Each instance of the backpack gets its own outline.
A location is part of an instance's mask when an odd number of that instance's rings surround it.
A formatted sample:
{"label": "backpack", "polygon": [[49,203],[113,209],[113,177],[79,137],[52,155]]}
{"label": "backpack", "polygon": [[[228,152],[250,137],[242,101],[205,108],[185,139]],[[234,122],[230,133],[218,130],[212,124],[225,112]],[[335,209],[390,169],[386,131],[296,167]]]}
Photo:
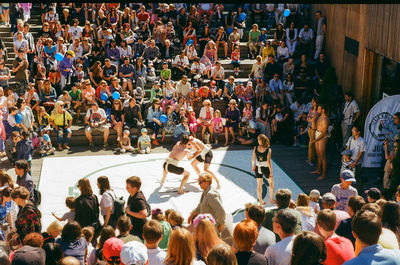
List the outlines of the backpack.
{"label": "backpack", "polygon": [[112,198],[113,200],[114,212],[113,214],[115,218],[115,220],[118,220],[119,217],[125,214],[125,201],[122,196],[118,198],[119,197],[116,197],[114,192],[108,192],[108,193]]}
{"label": "backpack", "polygon": [[33,189],[34,197],[34,204],[36,207],[40,205],[41,203],[41,198],[42,196],[40,191],[38,190],[36,185],[35,184]]}

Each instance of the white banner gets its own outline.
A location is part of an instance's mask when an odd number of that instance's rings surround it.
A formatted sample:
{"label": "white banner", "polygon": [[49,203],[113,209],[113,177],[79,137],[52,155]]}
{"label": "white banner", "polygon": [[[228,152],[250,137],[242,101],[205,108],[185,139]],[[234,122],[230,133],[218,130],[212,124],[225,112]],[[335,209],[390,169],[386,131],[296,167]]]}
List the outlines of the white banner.
{"label": "white banner", "polygon": [[389,122],[393,122],[393,114],[400,111],[400,95],[395,95],[393,96],[385,97],[376,104],[373,107],[368,114],[365,123],[364,134],[364,138],[366,142],[366,151],[364,155],[363,167],[381,167],[384,156],[383,142],[385,138],[382,132],[383,127]]}

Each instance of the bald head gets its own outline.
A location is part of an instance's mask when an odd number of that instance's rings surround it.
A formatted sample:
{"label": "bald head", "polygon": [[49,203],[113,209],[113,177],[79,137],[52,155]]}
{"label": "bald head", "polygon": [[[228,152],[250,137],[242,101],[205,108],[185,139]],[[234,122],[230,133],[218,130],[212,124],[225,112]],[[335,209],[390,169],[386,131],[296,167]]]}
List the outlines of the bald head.
{"label": "bald head", "polygon": [[80,264],[79,260],[74,257],[68,256],[69,257],[64,257],[59,263],[59,265],[80,265]]}

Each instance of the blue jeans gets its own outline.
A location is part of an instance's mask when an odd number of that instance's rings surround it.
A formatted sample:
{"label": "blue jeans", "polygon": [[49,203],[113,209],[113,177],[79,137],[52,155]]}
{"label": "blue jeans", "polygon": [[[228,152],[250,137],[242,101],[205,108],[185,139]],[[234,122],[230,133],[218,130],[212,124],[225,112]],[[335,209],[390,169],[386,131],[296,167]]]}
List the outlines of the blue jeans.
{"label": "blue jeans", "polygon": [[54,130],[57,134],[57,142],[60,146],[63,142],[68,145],[71,139],[71,136],[68,137],[69,134],[72,134],[72,130],[70,128],[66,128],[62,126],[58,126],[58,131],[55,127]]}

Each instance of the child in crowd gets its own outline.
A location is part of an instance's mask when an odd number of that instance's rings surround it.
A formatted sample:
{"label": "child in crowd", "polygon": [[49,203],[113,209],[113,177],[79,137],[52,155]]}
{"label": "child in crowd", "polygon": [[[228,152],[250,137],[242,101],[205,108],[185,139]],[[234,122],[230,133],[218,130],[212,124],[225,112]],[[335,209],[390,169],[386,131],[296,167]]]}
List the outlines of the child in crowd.
{"label": "child in crowd", "polygon": [[22,123],[17,123],[15,118],[18,113],[18,109],[16,106],[12,106],[10,109],[10,112],[7,119],[9,126],[9,130],[8,128],[7,134],[9,134],[14,131],[20,131],[21,126],[20,124]]}
{"label": "child in crowd", "polygon": [[309,198],[309,205],[310,207],[315,213],[316,214],[320,211],[320,207],[319,202],[320,198],[320,194],[319,190],[315,189],[314,189],[310,191]]}
{"label": "child in crowd", "polygon": [[178,114],[177,119],[177,125],[179,124],[182,118],[182,117],[186,117],[186,111],[185,107],[181,107]]}
{"label": "child in crowd", "polygon": [[166,249],[167,249],[170,237],[171,231],[172,230],[171,226],[166,220],[166,218],[160,208],[156,208],[152,210],[151,219],[160,222],[162,226],[162,238],[158,245],[158,247],[165,250]]}
{"label": "child in crowd", "polygon": [[217,87],[215,80],[212,80],[210,83],[210,85],[211,95],[214,100],[219,99],[221,98],[222,94],[223,91]]}
{"label": "child in crowd", "polygon": [[345,171],[343,170],[348,170],[353,171],[354,174],[355,172],[355,168],[352,168],[350,165],[354,162],[351,158],[352,154],[352,151],[350,150],[345,150],[341,153],[342,157],[341,162],[342,162],[340,172]]}
{"label": "child in crowd", "polygon": [[87,247],[86,259],[84,260],[88,260],[90,255],[94,249],[94,248],[91,242],[92,242],[94,234],[94,228],[90,226],[86,226],[81,229],[81,233],[82,237],[84,237],[87,242],[88,246]]}
{"label": "child in crowd", "polygon": [[119,143],[120,143],[120,146],[119,151],[122,153],[128,152],[132,152],[135,151],[135,147],[134,149],[131,144],[131,140],[129,136],[130,136],[130,131],[128,130],[124,130],[123,135]]}
{"label": "child in crowd", "polygon": [[51,140],[48,134],[41,132],[44,135],[39,136],[39,140],[38,153],[43,157],[47,156],[48,155],[53,155],[55,151],[55,149],[52,145]]}
{"label": "child in crowd", "polygon": [[191,106],[189,106],[188,109],[188,121],[189,127],[191,134],[195,136],[197,132],[197,128],[199,124],[197,118],[196,119],[196,114]]}
{"label": "child in crowd", "polygon": [[231,64],[232,64],[234,68],[235,74],[237,76],[239,75],[240,59],[240,50],[238,45],[236,45],[234,50],[232,51],[231,56],[231,60],[232,58]]}
{"label": "child in crowd", "polygon": [[183,223],[184,219],[181,214],[177,211],[172,209],[169,209],[165,211],[168,223],[170,224],[172,229],[174,230],[177,228],[183,228]]}
{"label": "child in crowd", "polygon": [[160,80],[160,77],[156,75],[156,69],[154,67],[152,62],[149,62],[147,70],[147,74],[146,79],[149,83],[154,83],[156,81]]}
{"label": "child in crowd", "polygon": [[60,96],[59,96],[57,100],[60,101],[64,102],[64,107],[66,110],[70,110],[71,106],[72,99],[67,90],[64,90]]}
{"label": "child in crowd", "polygon": [[16,145],[19,140],[20,142],[20,133],[17,131],[15,131],[11,133],[11,137],[8,138],[5,143],[5,149],[6,155],[9,160],[11,165],[14,166],[16,159],[17,161]]}
{"label": "child in crowd", "polygon": [[160,82],[158,81],[156,81],[153,85],[151,89],[150,98],[150,102],[151,104],[154,99],[159,99],[161,100],[163,96],[163,91],[160,87]]}
{"label": "child in crowd", "polygon": [[138,139],[138,152],[142,154],[149,154],[151,151],[151,140],[149,136],[148,137],[148,132],[146,128],[142,128],[144,129],[141,129],[141,135]]}
{"label": "child in crowd", "polygon": [[172,70],[168,69],[168,64],[167,62],[163,62],[162,67],[162,71],[161,69],[160,76],[162,81],[161,82],[162,86],[163,84],[163,87],[166,82],[171,80],[171,71]]}
{"label": "child in crowd", "polygon": [[75,221],[75,216],[76,198],[73,196],[68,196],[65,201],[66,205],[70,210],[70,211],[64,214],[61,218],[57,216],[56,216],[54,212],[52,212],[53,217],[54,217],[59,221],[64,221],[71,222]]}
{"label": "child in crowd", "polygon": [[140,87],[136,87],[136,89],[134,91],[134,98],[135,96],[136,103],[142,107],[145,96],[145,94],[144,90]]}
{"label": "child in crowd", "polygon": [[163,264],[166,257],[166,252],[160,248],[160,244],[163,239],[163,227],[161,223],[155,220],[147,221],[143,227],[143,236],[145,243],[144,243],[147,249],[148,259],[148,264],[159,265]]}
{"label": "child in crowd", "polygon": [[253,120],[253,110],[252,103],[250,101],[246,101],[248,102],[245,102],[245,107],[243,109],[243,114],[242,121],[246,126],[250,124],[248,123]]}
{"label": "child in crowd", "polygon": [[83,69],[83,65],[81,64],[77,64],[76,69],[73,73],[71,77],[71,83],[74,84],[75,82],[79,82],[83,80],[84,80],[85,76]]}
{"label": "child in crowd", "polygon": [[349,170],[345,170],[340,173],[340,177],[341,183],[333,185],[332,190],[331,188],[331,193],[335,195],[337,204],[336,207],[337,210],[348,211],[348,201],[351,196],[357,196],[358,194],[357,190],[353,187],[351,186],[353,182],[355,183],[356,181],[355,176],[353,172]]}
{"label": "child in crowd", "polygon": [[244,97],[245,86],[244,88],[243,83],[242,81],[238,81],[236,87],[235,85],[234,93],[235,95],[240,101],[245,102],[246,100],[245,95]]}
{"label": "child in crowd", "polygon": [[300,124],[299,126],[299,130],[296,136],[294,136],[294,142],[293,146],[295,147],[300,146],[305,146],[308,144],[309,138],[308,133],[308,129],[304,124]]}
{"label": "child in crowd", "polygon": [[38,122],[39,127],[39,131],[44,133],[46,134],[51,130],[51,126],[49,123],[50,116],[46,111],[46,110],[42,105],[40,108],[39,106],[39,111],[37,120]]}
{"label": "child in crowd", "polygon": [[213,133],[214,134],[213,136],[215,140],[215,144],[218,144],[218,139],[219,141],[220,134],[223,130],[223,125],[221,117],[221,113],[220,110],[215,110],[214,113],[214,118],[212,119]]}
{"label": "child in crowd", "polygon": [[73,114],[76,113],[77,121],[79,123],[81,122],[80,118],[80,114],[82,99],[82,93],[80,89],[80,83],[78,82],[74,84],[69,94],[71,98],[71,104],[72,108],[70,108],[70,112]]}
{"label": "child in crowd", "polygon": [[177,124],[178,123],[176,114],[174,113],[173,108],[170,104],[166,107],[166,111],[165,115],[167,116],[167,121],[164,125],[163,129],[161,142],[164,142],[165,140],[165,135],[166,133],[171,134],[175,131],[175,128]]}
{"label": "child in crowd", "polygon": [[22,134],[22,139],[16,144],[17,160],[24,159],[31,165],[32,158],[33,152],[34,151],[32,142],[30,139],[30,133],[25,131],[23,131]]}

